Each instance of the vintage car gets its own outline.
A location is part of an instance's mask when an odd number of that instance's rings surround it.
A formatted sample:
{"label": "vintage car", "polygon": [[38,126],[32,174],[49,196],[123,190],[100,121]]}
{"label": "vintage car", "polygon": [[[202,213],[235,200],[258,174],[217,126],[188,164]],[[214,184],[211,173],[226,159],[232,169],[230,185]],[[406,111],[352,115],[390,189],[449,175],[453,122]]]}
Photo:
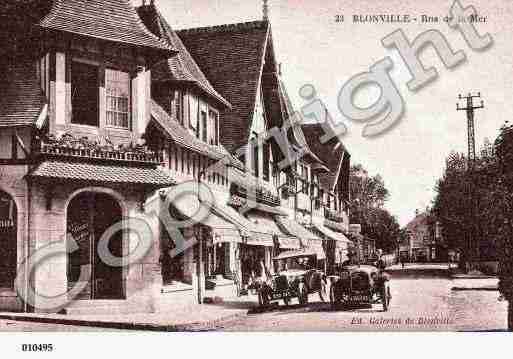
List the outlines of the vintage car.
{"label": "vintage car", "polygon": [[289,305],[292,298],[297,298],[300,304],[308,304],[308,295],[315,292],[319,293],[320,298],[324,303],[326,296],[326,288],[327,282],[325,274],[317,268],[317,255],[314,251],[302,250],[295,250],[282,253],[273,259],[275,269],[277,274],[259,284],[257,289],[259,304],[262,306],[266,306],[273,302],[283,300],[285,305]]}
{"label": "vintage car", "polygon": [[382,272],[377,268],[371,265],[347,265],[335,269],[335,275],[329,277],[330,284],[330,303],[334,308],[339,305],[346,306],[353,306],[370,305],[380,303],[383,305],[383,311],[388,311],[391,298],[389,279],[386,273]]}

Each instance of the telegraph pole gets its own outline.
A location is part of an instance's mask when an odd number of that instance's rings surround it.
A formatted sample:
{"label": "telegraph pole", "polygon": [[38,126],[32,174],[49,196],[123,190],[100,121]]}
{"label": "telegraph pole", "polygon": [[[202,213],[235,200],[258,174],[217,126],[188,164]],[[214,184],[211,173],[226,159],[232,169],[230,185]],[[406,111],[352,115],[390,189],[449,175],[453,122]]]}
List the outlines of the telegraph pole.
{"label": "telegraph pole", "polygon": [[472,169],[474,165],[476,157],[475,144],[475,135],[474,114],[475,110],[484,108],[484,103],[482,99],[479,106],[474,105],[474,98],[482,98],[479,91],[477,95],[473,95],[469,93],[467,96],[462,96],[461,93],[458,97],[459,100],[466,100],[466,107],[460,107],[460,103],[457,103],[457,111],[466,111],[467,117],[468,141],[468,156],[469,168]]}
{"label": "telegraph pole", "polygon": [[474,104],[474,99],[482,98],[479,91],[476,96],[470,93],[466,96],[458,95],[458,100],[466,100],[466,107],[460,107],[460,103],[457,103],[457,111],[466,111],[467,117],[468,145],[468,164],[467,168],[468,176],[468,191],[470,203],[469,216],[471,223],[467,237],[467,261],[471,267],[471,265],[474,255],[477,260],[479,257],[479,247],[474,239],[476,219],[475,215],[474,174],[474,169],[476,157],[475,142],[475,129],[474,114],[475,110],[484,108],[484,103],[482,99],[479,106]]}

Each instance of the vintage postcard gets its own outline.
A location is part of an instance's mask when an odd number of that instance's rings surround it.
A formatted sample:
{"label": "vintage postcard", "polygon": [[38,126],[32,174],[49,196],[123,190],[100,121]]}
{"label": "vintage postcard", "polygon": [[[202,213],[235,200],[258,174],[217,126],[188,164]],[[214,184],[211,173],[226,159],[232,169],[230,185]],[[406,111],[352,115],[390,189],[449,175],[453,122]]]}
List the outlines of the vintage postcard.
{"label": "vintage postcard", "polygon": [[[334,0],[324,1],[278,0],[0,0],[0,332],[505,332],[513,330],[513,126],[513,112],[509,98],[513,91],[513,2],[506,0]],[[36,341],[21,345],[19,352],[52,352],[56,345]]]}

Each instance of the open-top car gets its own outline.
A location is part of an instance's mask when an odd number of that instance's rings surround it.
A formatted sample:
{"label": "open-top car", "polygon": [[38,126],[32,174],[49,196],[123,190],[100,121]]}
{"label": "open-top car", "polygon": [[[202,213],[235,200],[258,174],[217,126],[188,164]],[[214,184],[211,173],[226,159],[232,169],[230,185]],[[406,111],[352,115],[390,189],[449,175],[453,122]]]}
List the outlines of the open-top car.
{"label": "open-top car", "polygon": [[391,295],[388,275],[371,265],[349,265],[336,268],[336,274],[330,277],[330,302],[334,308],[339,304],[343,306],[354,306],[369,305],[382,303],[384,312],[388,310],[391,298]]}
{"label": "open-top car", "polygon": [[277,274],[272,276],[269,280],[262,283],[257,287],[259,303],[262,306],[266,306],[273,302],[283,300],[285,305],[289,305],[292,298],[298,298],[299,304],[304,304],[308,303],[308,295],[315,292],[319,293],[321,301],[325,302],[326,292],[326,276],[321,270],[317,269],[317,255],[314,251],[304,250],[285,251],[273,259],[275,269]]}

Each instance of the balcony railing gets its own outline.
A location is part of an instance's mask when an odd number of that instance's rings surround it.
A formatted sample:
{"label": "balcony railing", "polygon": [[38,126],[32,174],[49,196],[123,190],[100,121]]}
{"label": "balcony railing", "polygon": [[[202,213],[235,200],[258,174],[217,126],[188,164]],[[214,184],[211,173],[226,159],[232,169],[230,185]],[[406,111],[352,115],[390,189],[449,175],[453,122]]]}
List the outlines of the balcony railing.
{"label": "balcony railing", "polygon": [[68,134],[66,134],[59,138],[51,136],[40,140],[39,150],[39,154],[49,156],[67,157],[81,159],[101,160],[112,161],[120,161],[124,162],[153,164],[157,165],[162,162],[160,156],[156,153],[147,149],[145,146],[121,145],[115,146],[109,143],[101,146],[98,142],[83,138],[78,139]]}
{"label": "balcony railing", "polygon": [[343,213],[338,211],[333,210],[326,208],[325,207],[324,215],[326,219],[337,223],[343,223],[345,217]]}
{"label": "balcony railing", "polygon": [[[250,199],[252,199],[251,196],[256,197],[256,201],[262,203],[267,204],[273,206],[279,206],[281,203],[280,197],[274,193],[270,190],[261,185],[256,184],[250,187]],[[233,186],[231,191],[233,195],[237,195],[243,198],[248,198],[248,188],[237,184]]]}

